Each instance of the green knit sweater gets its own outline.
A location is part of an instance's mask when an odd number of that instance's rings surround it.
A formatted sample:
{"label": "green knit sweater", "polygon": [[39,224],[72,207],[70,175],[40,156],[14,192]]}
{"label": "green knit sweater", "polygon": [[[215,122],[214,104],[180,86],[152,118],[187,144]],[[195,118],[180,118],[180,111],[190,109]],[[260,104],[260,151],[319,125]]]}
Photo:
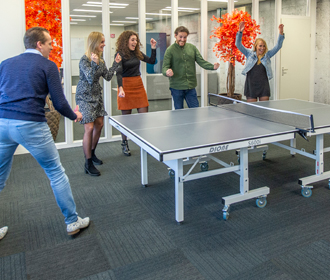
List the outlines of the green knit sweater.
{"label": "green knit sweater", "polygon": [[170,88],[181,90],[192,89],[197,86],[196,71],[195,62],[197,62],[199,66],[207,70],[214,70],[214,65],[204,60],[196,47],[190,43],[186,43],[184,47],[180,47],[176,42],[166,49],[163,62],[162,71],[163,75],[166,76],[166,71],[171,68],[174,74],[172,77],[169,77],[170,83]]}

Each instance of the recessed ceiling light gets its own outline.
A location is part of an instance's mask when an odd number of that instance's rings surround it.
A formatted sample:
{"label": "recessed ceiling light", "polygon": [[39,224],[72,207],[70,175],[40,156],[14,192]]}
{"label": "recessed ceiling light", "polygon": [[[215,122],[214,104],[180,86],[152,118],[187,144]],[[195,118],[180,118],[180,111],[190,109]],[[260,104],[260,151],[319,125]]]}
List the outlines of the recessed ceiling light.
{"label": "recessed ceiling light", "polygon": [[[102,8],[102,6],[101,5],[89,4],[84,4],[81,6],[85,6],[96,7]],[[109,8],[127,8],[124,6],[109,6]]]}
{"label": "recessed ceiling light", "polygon": [[93,15],[70,15],[70,17],[86,17],[91,18],[91,17],[95,18],[97,16]]}
{"label": "recessed ceiling light", "polygon": [[111,22],[118,23],[138,23],[135,21],[113,21]]}
{"label": "recessed ceiling light", "polygon": [[110,23],[110,26],[124,26],[124,24],[114,24]]}
{"label": "recessed ceiling light", "polygon": [[[191,13],[192,12],[197,12],[194,10],[182,10],[178,9],[178,12],[187,12]],[[171,11],[171,9],[163,8],[165,9],[161,9],[164,11]]]}
{"label": "recessed ceiling light", "polygon": [[76,22],[70,22],[70,24],[79,24]]}
{"label": "recessed ceiling light", "polygon": [[[102,10],[92,10],[78,9],[73,9],[73,11],[88,12],[93,12],[102,13]],[[109,13],[114,13],[111,11],[109,11]]]}
{"label": "recessed ceiling light", "polygon": [[[138,20],[140,19],[137,17],[125,17],[125,19],[129,19]],[[146,18],[146,20],[153,20],[153,18]]]}
{"label": "recessed ceiling light", "polygon": [[[130,4],[118,3],[113,3],[109,2],[109,5],[118,6],[127,6]],[[95,4],[102,5],[102,2],[97,2],[89,1],[86,3],[91,4]]]}
{"label": "recessed ceiling light", "polygon": [[228,2],[228,0],[208,0],[206,1],[215,2]]}
{"label": "recessed ceiling light", "polygon": [[102,10],[92,10],[78,9],[73,9],[73,11],[89,12],[103,13],[102,12]]}
{"label": "recessed ceiling light", "polygon": [[171,16],[171,14],[155,13],[144,13],[147,15],[154,15],[167,16]]}
{"label": "recessed ceiling light", "polygon": [[71,19],[71,21],[87,21],[84,19]]}
{"label": "recessed ceiling light", "polygon": [[[200,8],[190,8],[182,7],[178,7],[178,9],[185,10],[200,10]],[[171,7],[166,7],[166,9],[171,9]],[[164,10],[163,8],[162,10]]]}

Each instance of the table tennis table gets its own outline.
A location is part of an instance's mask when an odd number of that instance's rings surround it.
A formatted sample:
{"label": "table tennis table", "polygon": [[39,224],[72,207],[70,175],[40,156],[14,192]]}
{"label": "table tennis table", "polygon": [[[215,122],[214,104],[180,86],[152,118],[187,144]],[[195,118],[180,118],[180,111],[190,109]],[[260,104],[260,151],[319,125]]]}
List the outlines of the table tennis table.
{"label": "table tennis table", "polygon": [[[141,185],[148,186],[148,180],[147,153],[170,168],[170,173],[173,172],[175,184],[175,218],[178,223],[184,222],[184,182],[230,172],[234,172],[240,176],[240,191],[236,194],[230,195],[222,198],[223,208],[223,218],[227,221],[229,214],[229,208],[231,204],[255,198],[258,207],[263,208],[267,203],[266,198],[270,191],[268,186],[250,190],[249,185],[248,158],[249,148],[271,143],[282,145],[281,141],[290,140],[290,146],[285,148],[290,149],[292,153],[303,153],[294,147],[296,134],[302,131],[293,125],[274,122],[230,110],[222,106],[209,106],[204,107],[139,114],[114,116],[109,117],[110,124],[139,146],[141,151]],[[307,113],[316,115],[317,127],[308,127],[304,132],[304,136],[318,135],[317,154],[309,156],[318,162],[315,178],[306,177],[302,180],[302,184],[307,184],[319,178],[323,170],[323,134],[330,131],[330,122],[324,121],[327,109],[330,115],[330,106],[327,105],[296,100],[282,100],[276,101],[258,102],[259,107],[264,107],[271,110],[276,109]],[[221,152],[240,149],[240,164],[228,163],[221,161]],[[208,170],[207,161],[212,159],[221,166],[217,169]],[[191,168],[184,174],[182,167],[187,164],[192,164]],[[193,170],[197,164],[200,164],[201,172],[194,173]],[[215,157],[215,152],[220,155]],[[326,176],[330,176],[329,172]]]}
{"label": "table tennis table", "polygon": [[292,112],[313,115],[313,119],[314,127],[313,131],[309,131],[306,133],[306,137],[316,136],[316,146],[313,153],[306,152],[304,148],[300,149],[296,149],[296,137],[290,141],[290,145],[285,145],[282,143],[271,143],[277,146],[286,149],[290,151],[292,155],[297,154],[313,159],[315,162],[315,174],[307,177],[299,178],[298,183],[302,188],[301,192],[304,197],[311,197],[313,185],[312,187],[310,184],[330,178],[330,171],[324,172],[324,153],[330,151],[329,147],[324,148],[324,135],[330,133],[330,106],[325,104],[294,99],[288,99],[284,100],[278,100],[258,102],[258,105],[268,108],[278,109],[279,110],[287,110]]}

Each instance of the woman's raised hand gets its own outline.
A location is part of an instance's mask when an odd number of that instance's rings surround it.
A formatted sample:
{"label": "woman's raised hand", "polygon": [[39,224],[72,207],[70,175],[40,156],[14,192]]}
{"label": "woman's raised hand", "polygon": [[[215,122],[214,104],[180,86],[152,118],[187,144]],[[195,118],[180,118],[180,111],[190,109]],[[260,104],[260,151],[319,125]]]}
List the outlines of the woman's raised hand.
{"label": "woman's raised hand", "polygon": [[119,63],[122,59],[122,58],[118,52],[115,58],[116,63]]}
{"label": "woman's raised hand", "polygon": [[239,25],[239,32],[243,32],[245,28],[245,22],[240,22]]}
{"label": "woman's raised hand", "polygon": [[150,41],[151,47],[152,49],[156,49],[156,43],[157,45],[156,39],[155,41],[152,37]]}
{"label": "woman's raised hand", "polygon": [[91,53],[91,57],[92,61],[93,61],[97,64],[99,64],[99,59],[98,55],[97,55],[93,53]]}
{"label": "woman's raised hand", "polygon": [[285,25],[281,24],[279,26],[279,31],[282,36],[284,33],[284,26]]}

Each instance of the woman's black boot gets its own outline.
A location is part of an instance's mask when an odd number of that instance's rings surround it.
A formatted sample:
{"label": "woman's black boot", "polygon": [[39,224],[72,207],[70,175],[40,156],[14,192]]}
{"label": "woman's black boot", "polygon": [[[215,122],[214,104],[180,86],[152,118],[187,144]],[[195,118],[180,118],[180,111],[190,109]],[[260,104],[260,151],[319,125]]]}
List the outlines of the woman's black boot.
{"label": "woman's black boot", "polygon": [[95,153],[95,149],[93,149],[91,150],[92,154],[92,160],[95,165],[102,165],[103,163],[103,161],[96,157]]}
{"label": "woman's black boot", "polygon": [[85,173],[90,175],[93,176],[99,176],[101,175],[98,169],[96,169],[93,163],[93,162],[92,158],[90,158],[85,160]]}
{"label": "woman's black boot", "polygon": [[121,146],[122,146],[122,150],[123,154],[127,156],[131,156],[131,153],[129,149],[128,142],[127,140],[123,140]]}

